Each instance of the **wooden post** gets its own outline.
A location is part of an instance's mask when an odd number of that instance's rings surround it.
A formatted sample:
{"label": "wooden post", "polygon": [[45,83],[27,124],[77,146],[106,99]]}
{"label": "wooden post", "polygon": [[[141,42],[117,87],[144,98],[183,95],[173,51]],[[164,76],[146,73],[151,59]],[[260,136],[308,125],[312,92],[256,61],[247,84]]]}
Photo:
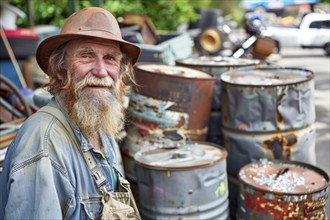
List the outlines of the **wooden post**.
{"label": "wooden post", "polygon": [[32,0],[26,0],[26,2],[28,13],[28,18],[30,27],[34,27],[35,23],[34,25],[33,9],[32,4]]}

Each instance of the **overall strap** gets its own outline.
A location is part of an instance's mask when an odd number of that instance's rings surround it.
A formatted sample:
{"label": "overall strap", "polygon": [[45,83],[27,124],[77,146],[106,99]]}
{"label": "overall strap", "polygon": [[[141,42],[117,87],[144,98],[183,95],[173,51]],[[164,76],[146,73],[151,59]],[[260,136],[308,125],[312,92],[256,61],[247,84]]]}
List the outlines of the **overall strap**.
{"label": "overall strap", "polygon": [[84,159],[87,164],[89,169],[98,188],[99,188],[101,192],[104,185],[105,185],[106,181],[105,175],[103,173],[100,169],[95,160],[95,159],[89,150],[87,151],[82,151],[80,147],[79,146],[79,142],[67,120],[64,115],[60,110],[55,107],[48,105],[43,107],[42,108],[38,110],[40,111],[49,114],[57,118],[65,128],[68,132],[68,133],[74,140],[78,149],[83,156]]}

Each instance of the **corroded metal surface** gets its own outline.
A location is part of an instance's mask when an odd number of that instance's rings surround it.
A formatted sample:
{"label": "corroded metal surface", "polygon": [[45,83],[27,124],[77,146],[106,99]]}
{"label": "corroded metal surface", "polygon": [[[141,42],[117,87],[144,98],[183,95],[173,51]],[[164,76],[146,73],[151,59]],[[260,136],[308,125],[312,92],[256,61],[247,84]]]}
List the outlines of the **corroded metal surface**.
{"label": "corroded metal surface", "polygon": [[221,93],[221,77],[222,73],[233,70],[237,68],[256,66],[260,64],[260,60],[243,59],[239,59],[230,57],[214,56],[201,56],[197,57],[193,57],[182,59],[176,60],[176,65],[196,69],[213,75],[216,79],[214,89],[212,104],[212,110],[221,110],[221,99],[220,101]]}
{"label": "corroded metal surface", "polygon": [[288,68],[258,68],[260,69],[250,70],[233,71],[227,72],[222,75],[222,95],[221,100],[223,105],[222,112],[222,125],[227,128],[249,132],[259,131],[262,132],[281,130],[280,131],[299,128],[312,124],[315,120],[314,89],[314,76],[312,72],[304,69]]}
{"label": "corroded metal surface", "polygon": [[198,141],[204,141],[206,136],[208,120],[211,108],[211,100],[215,79],[209,74],[189,68],[163,65],[159,64],[140,64],[135,67],[135,75],[137,83],[136,91],[130,98],[129,112],[131,113],[130,121],[137,126],[148,133],[160,133],[167,138],[178,139],[181,131],[184,136],[187,140]]}
{"label": "corroded metal surface", "polygon": [[213,56],[199,56],[197,57],[193,57],[182,59],[176,60],[176,65],[185,67],[192,68],[211,74],[216,78],[215,82],[213,95],[212,100],[212,111],[211,113],[208,127],[209,127],[207,135],[207,141],[221,145],[223,145],[223,140],[221,130],[222,123],[221,120],[221,106],[223,105],[221,102],[221,77],[222,73],[233,70],[241,68],[251,68],[255,67],[260,64],[260,60],[243,59],[239,59],[231,57]]}
{"label": "corroded metal surface", "polygon": [[228,171],[231,175],[236,176],[241,168],[245,165],[263,158],[271,160],[277,159],[280,160],[293,160],[306,162],[314,165],[316,164],[315,145],[315,126],[311,125],[304,128],[287,131],[279,131],[271,133],[253,132],[245,133],[238,131],[234,131],[223,128],[224,141],[226,148],[228,151]]}
{"label": "corroded metal surface", "polygon": [[[225,147],[228,151],[228,174],[235,178],[241,168],[245,165],[263,158],[274,160],[300,161],[316,165],[315,140],[315,129],[314,125],[315,117],[314,94],[314,77],[312,72],[308,70],[295,68],[263,67],[255,67],[257,68],[234,70],[223,73],[221,77],[222,83],[222,91],[221,95],[222,109],[222,131]],[[236,213],[236,202],[238,187],[233,184],[229,191],[231,204],[231,214]]]}
{"label": "corroded metal surface", "polygon": [[314,94],[314,77],[312,72],[307,70],[294,68],[260,68],[251,70],[238,70],[227,72],[222,75],[222,95],[221,99],[223,103],[222,114],[222,130],[224,138],[224,145],[229,151],[228,161],[229,173],[235,176],[241,167],[248,163],[253,162],[261,158],[291,160],[297,160],[315,164],[315,130],[314,125],[315,117]]}
{"label": "corroded metal surface", "polygon": [[289,161],[268,161],[265,160],[249,164],[243,167],[239,173],[240,186],[239,199],[239,204],[237,212],[237,219],[272,219],[276,220],[283,219],[326,219],[325,206],[329,191],[329,175],[321,169],[305,163]]}
{"label": "corroded metal surface", "polygon": [[197,143],[191,143],[180,146],[153,147],[144,149],[135,154],[134,158],[137,162],[137,179],[140,197],[140,212],[144,219],[228,219],[228,187],[226,169],[226,159],[227,153],[225,149],[219,146],[212,144],[199,142]]}
{"label": "corroded metal surface", "polygon": [[143,63],[135,66],[135,76],[137,84],[134,92],[129,96],[130,100],[128,108],[128,115],[129,121],[126,130],[127,135],[121,147],[127,177],[134,182],[136,178],[135,163],[133,158],[135,153],[147,146],[164,146],[169,145],[173,146],[184,143],[187,141],[204,141],[206,137],[209,116],[211,109],[211,104],[214,82],[214,77],[204,72],[184,67],[178,67],[159,64]]}

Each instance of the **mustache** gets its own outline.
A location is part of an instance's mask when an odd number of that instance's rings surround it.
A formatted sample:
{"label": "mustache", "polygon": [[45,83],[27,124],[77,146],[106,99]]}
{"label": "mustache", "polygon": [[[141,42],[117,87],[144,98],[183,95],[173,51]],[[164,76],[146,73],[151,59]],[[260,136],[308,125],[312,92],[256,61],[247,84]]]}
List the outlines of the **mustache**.
{"label": "mustache", "polygon": [[80,92],[84,87],[89,86],[93,86],[108,87],[110,90],[114,85],[114,81],[111,77],[101,78],[103,79],[93,76],[89,76],[84,78],[83,79],[76,83],[75,88],[75,92],[76,94]]}

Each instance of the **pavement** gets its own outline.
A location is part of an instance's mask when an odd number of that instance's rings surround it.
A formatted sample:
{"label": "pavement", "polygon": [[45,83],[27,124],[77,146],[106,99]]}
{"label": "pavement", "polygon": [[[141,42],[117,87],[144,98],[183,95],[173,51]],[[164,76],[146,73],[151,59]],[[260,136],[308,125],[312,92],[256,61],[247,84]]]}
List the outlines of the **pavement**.
{"label": "pavement", "polygon": [[[281,48],[281,55],[280,59],[275,60],[274,63],[281,66],[303,68],[311,70],[314,74],[315,86],[315,102],[316,118],[315,122],[316,132],[316,141],[315,145],[317,162],[316,166],[327,172],[330,176],[330,61],[329,57],[325,56],[323,49],[312,49],[290,48]],[[326,207],[327,219],[330,219],[330,198],[327,199]]]}

